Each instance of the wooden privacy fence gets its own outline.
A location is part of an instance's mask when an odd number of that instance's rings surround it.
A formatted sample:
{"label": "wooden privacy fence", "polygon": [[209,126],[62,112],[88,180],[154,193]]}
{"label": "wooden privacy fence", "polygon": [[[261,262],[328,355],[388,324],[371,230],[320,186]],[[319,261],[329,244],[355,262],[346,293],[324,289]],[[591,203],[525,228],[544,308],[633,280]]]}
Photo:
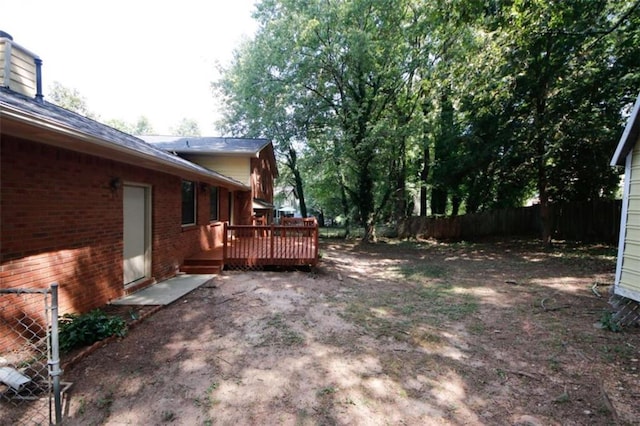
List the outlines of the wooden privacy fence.
{"label": "wooden privacy fence", "polygon": [[282,225],[225,225],[225,231],[223,235],[224,266],[316,266],[318,258],[318,224],[315,218],[286,220]]}
{"label": "wooden privacy fence", "polygon": [[[398,235],[403,238],[414,237],[444,239],[469,239],[492,236],[527,235],[541,235],[541,228],[539,204],[533,206],[489,211],[452,217],[409,217],[398,224]],[[617,245],[620,228],[621,200],[599,200],[590,202],[551,203],[550,213],[553,238],[580,241],[601,242]]]}

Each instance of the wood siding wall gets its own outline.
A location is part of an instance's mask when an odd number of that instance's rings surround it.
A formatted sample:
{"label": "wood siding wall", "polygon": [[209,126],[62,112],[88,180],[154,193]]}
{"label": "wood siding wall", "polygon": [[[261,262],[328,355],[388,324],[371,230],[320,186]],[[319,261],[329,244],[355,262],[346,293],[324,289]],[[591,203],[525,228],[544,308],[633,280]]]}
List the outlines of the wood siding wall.
{"label": "wood siding wall", "polygon": [[616,293],[635,300],[640,301],[640,144],[636,142],[635,146],[631,155],[631,165],[630,170],[627,170],[628,187],[626,215],[622,220],[626,224],[621,258],[619,265],[620,270],[617,275],[620,278],[616,284]]}
{"label": "wood siding wall", "polygon": [[15,91],[30,97],[36,96],[36,68],[33,55],[19,46],[7,39],[2,39],[0,42],[0,86],[4,87],[8,87]]}
{"label": "wood siding wall", "polygon": [[250,175],[251,171],[250,164],[250,157],[221,156],[217,157],[210,155],[184,155],[184,158],[201,166],[237,180],[243,184],[250,185]]}

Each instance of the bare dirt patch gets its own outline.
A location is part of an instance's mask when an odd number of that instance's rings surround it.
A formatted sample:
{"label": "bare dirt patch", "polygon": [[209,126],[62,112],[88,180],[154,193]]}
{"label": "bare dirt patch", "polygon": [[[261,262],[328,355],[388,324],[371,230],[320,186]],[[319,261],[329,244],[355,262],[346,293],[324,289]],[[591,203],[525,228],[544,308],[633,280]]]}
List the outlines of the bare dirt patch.
{"label": "bare dirt patch", "polygon": [[640,396],[640,333],[637,327],[615,333],[593,327],[608,308],[606,295],[613,280],[616,253],[611,247],[558,245],[548,252],[531,241],[493,241],[481,243],[389,242],[366,246],[338,241],[324,243],[322,264],[313,272],[227,272],[174,303],[150,315],[120,340],[113,341],[72,365],[63,378],[74,383],[65,401],[66,424],[237,424],[318,424],[583,425],[637,424],[640,414],[637,401]]}

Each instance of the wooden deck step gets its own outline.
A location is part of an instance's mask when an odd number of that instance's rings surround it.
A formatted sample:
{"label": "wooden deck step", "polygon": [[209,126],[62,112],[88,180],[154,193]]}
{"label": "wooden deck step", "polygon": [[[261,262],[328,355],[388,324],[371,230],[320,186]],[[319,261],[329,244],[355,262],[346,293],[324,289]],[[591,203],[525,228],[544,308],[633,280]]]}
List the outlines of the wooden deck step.
{"label": "wooden deck step", "polygon": [[222,270],[222,265],[184,265],[179,269],[183,272],[187,274],[220,274]]}
{"label": "wooden deck step", "polygon": [[219,274],[223,268],[223,256],[222,249],[215,249],[213,250],[208,250],[197,253],[185,259],[180,269],[182,272],[190,274]]}

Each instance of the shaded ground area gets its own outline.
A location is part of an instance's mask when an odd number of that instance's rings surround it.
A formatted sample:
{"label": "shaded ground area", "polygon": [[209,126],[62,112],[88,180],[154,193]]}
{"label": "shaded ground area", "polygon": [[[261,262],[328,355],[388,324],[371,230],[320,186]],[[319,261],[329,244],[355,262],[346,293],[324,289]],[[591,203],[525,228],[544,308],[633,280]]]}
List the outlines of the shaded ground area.
{"label": "shaded ground area", "polygon": [[389,242],[368,246],[336,241],[323,244],[321,266],[313,272],[227,272],[177,302],[150,315],[121,340],[114,341],[84,358],[65,371],[64,379],[75,383],[65,402],[66,424],[188,424],[383,425],[387,424],[504,425],[581,425],[638,424],[640,390],[640,330],[632,327],[618,334],[593,327],[608,308],[606,301],[615,266],[615,251],[609,247],[556,245],[553,251],[544,251],[533,241],[442,244],[431,242]]}

